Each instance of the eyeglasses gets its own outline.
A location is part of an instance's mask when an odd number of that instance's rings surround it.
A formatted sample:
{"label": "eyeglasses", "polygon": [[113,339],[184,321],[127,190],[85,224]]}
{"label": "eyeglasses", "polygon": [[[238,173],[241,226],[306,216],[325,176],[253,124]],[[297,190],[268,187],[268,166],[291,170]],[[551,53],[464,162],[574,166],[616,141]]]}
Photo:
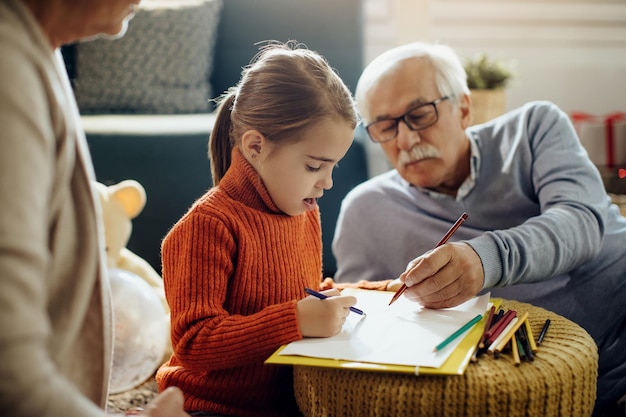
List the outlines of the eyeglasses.
{"label": "eyeglasses", "polygon": [[386,142],[395,139],[398,133],[398,125],[400,121],[404,122],[411,131],[418,131],[431,126],[437,122],[439,117],[437,108],[437,104],[450,98],[449,96],[444,96],[431,102],[421,104],[408,110],[405,114],[395,118],[390,118],[378,120],[367,125],[366,129],[372,141],[379,143]]}

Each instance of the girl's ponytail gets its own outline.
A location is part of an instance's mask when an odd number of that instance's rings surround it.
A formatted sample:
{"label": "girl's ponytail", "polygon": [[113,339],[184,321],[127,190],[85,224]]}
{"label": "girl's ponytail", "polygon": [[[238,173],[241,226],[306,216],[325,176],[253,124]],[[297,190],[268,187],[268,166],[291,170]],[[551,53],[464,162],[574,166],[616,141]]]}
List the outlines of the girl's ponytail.
{"label": "girl's ponytail", "polygon": [[215,123],[209,139],[209,155],[214,187],[218,184],[228,169],[231,163],[231,154],[233,146],[231,139],[231,112],[237,94],[231,90],[221,99],[219,106]]}

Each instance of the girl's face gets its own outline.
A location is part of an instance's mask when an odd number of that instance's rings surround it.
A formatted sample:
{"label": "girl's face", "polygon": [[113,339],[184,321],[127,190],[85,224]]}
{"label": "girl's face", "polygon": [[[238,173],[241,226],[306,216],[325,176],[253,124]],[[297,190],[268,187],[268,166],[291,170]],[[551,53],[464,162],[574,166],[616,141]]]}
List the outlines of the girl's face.
{"label": "girl's face", "polygon": [[317,206],[317,199],[322,197],[324,190],[329,190],[333,186],[332,173],[339,160],[343,158],[352,143],[354,132],[353,128],[345,120],[322,120],[302,133],[302,137],[294,143],[282,144],[273,144],[261,136],[258,145],[247,149],[244,154],[256,169],[264,183],[273,201],[281,211],[291,216],[299,215],[309,210],[314,210]]}

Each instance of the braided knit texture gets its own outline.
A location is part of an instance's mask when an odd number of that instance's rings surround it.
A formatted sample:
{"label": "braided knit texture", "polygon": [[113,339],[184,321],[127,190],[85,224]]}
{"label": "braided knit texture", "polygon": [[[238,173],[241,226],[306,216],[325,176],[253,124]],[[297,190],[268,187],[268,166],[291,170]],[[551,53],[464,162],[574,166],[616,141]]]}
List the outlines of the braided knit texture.
{"label": "braided knit texture", "polygon": [[543,416],[590,416],[595,403],[598,358],[597,347],[588,333],[578,325],[550,311],[524,303],[504,299],[501,308],[513,309],[520,313],[527,311],[531,329],[536,340],[546,319],[552,320],[549,329],[532,362],[524,361],[518,366],[514,365],[511,355],[501,355],[499,359],[486,355],[481,356],[476,364],[471,362],[462,376],[423,376],[314,367],[294,367],[294,388],[298,405],[305,416],[379,417],[492,416]]}

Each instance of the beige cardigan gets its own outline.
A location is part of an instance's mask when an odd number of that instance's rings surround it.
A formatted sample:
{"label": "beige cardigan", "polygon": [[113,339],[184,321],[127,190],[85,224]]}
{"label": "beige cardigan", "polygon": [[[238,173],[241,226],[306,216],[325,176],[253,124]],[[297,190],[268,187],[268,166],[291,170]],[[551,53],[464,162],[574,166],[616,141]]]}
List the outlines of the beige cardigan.
{"label": "beige cardigan", "polygon": [[99,210],[89,183],[94,177],[86,142],[79,123],[78,112],[59,52],[51,49],[35,20],[19,0],[0,0],[0,415],[16,417],[25,416],[78,417],[101,416],[106,399],[112,349],[110,295],[104,273],[102,228],[99,222]]}

